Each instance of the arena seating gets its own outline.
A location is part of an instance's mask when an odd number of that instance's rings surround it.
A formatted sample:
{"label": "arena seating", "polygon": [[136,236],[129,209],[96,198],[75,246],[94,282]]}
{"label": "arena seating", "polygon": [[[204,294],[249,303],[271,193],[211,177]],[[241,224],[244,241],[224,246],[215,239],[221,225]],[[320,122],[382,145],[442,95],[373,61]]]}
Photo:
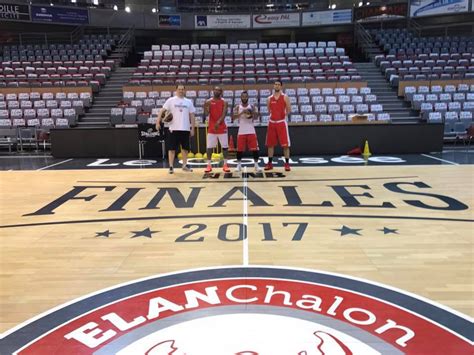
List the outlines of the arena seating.
{"label": "arena seating", "polygon": [[474,37],[465,36],[427,37],[417,37],[405,29],[389,29],[387,30],[371,30],[372,35],[380,46],[384,48],[387,54],[376,56],[374,61],[381,69],[385,76],[395,88],[401,80],[474,79]]}
{"label": "arena seating", "polygon": [[345,49],[336,47],[336,42],[301,42],[295,43],[224,44],[178,45],[154,45],[151,51],[144,52],[144,57],[130,81],[130,85],[159,85],[179,82],[202,85],[224,83],[244,83],[248,84],[261,83],[267,83],[277,79],[284,81],[301,82],[324,80],[338,81],[361,80],[349,57],[345,55]]}
{"label": "arena seating", "polygon": [[474,123],[473,119],[474,113],[474,85],[458,84],[457,86],[453,85],[447,85],[443,86],[437,85],[431,87],[422,85],[417,87],[413,86],[409,86],[405,87],[405,100],[411,104],[412,109],[420,112],[420,117],[428,122],[445,122],[445,134],[448,135],[455,133],[459,134],[464,132]]}
{"label": "arena seating", "polygon": [[90,107],[92,98],[90,93],[84,92],[80,93],[70,92],[58,92],[54,93],[48,92],[26,92],[17,94],[16,93],[0,94],[0,127],[39,127],[43,129],[59,126],[64,127],[72,126],[76,124],[78,116],[82,115],[85,109]]}
{"label": "arena seating", "polygon": [[41,87],[82,86],[91,86],[95,92],[105,83],[111,72],[115,67],[115,61],[106,59],[118,39],[118,35],[112,36],[91,36],[87,35],[76,44],[11,45],[0,47],[0,87],[26,87],[37,86]]}
{"label": "arena seating", "polygon": [[[340,122],[347,121],[353,114],[366,114],[369,121],[390,121],[390,115],[383,112],[383,106],[377,103],[377,98],[367,86],[362,88],[300,88],[296,89],[288,88],[284,91],[290,97],[291,109],[289,121],[293,123],[304,122]],[[135,92],[125,91],[121,102],[119,106],[111,109],[111,124],[145,122],[154,108],[161,108],[167,98],[172,96],[172,91],[152,91],[148,92],[142,91]],[[249,101],[258,107],[264,124],[268,122],[267,98],[272,94],[268,88],[259,90],[247,90],[249,95]],[[196,118],[201,121],[204,111],[204,102],[212,96],[212,91],[204,90],[188,90],[186,96],[192,100],[196,108]],[[229,115],[232,107],[240,102],[240,95],[243,90],[224,90],[223,97],[229,105]],[[230,115],[225,120],[230,123]]]}

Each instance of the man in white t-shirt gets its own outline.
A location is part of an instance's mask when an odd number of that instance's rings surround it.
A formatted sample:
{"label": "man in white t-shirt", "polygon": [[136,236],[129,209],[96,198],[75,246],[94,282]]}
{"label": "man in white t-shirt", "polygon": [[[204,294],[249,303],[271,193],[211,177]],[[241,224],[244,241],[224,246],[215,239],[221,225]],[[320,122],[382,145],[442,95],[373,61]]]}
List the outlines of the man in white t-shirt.
{"label": "man in white t-shirt", "polygon": [[241,162],[243,154],[247,148],[252,151],[256,173],[262,171],[258,164],[259,158],[259,148],[254,124],[254,120],[258,118],[258,112],[256,107],[248,103],[248,94],[246,90],[241,93],[241,104],[235,106],[233,111],[232,120],[238,119],[239,123],[239,126],[237,142],[237,158],[238,164],[236,169],[237,173],[241,171]]}
{"label": "man in white t-shirt", "polygon": [[173,114],[173,119],[169,124],[169,145],[168,149],[169,167],[169,173],[173,175],[174,169],[173,167],[176,151],[181,144],[183,161],[182,171],[191,172],[192,170],[187,164],[188,151],[190,150],[190,137],[194,137],[195,121],[195,108],[192,101],[185,97],[185,86],[182,84],[178,84],[176,88],[175,96],[167,99],[159,113],[156,125],[158,129],[160,125],[160,119],[164,110],[168,110]]}

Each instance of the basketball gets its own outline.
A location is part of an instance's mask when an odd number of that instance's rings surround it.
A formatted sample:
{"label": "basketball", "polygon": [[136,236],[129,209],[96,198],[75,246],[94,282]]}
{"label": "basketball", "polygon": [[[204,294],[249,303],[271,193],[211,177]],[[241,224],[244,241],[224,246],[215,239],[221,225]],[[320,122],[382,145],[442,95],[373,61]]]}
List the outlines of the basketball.
{"label": "basketball", "polygon": [[164,110],[162,113],[160,118],[163,122],[168,123],[172,121],[173,120],[173,116],[171,111],[167,110]]}

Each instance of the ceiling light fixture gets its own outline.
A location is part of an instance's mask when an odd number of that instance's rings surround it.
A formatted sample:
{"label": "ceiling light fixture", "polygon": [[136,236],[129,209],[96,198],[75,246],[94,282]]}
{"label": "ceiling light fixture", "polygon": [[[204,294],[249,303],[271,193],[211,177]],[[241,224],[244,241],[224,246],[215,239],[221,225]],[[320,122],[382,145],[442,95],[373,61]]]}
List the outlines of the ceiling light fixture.
{"label": "ceiling light fixture", "polygon": [[113,8],[114,11],[117,11],[118,10],[118,6],[116,5],[114,5]]}
{"label": "ceiling light fixture", "polygon": [[126,12],[129,13],[131,12],[131,10],[129,6],[126,6],[125,9]]}

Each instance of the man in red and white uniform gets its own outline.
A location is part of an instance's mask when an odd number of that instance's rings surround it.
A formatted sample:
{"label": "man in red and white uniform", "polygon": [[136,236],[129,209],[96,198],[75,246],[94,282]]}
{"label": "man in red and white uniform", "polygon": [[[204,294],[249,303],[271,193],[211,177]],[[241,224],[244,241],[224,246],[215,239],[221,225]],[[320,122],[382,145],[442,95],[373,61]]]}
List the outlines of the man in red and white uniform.
{"label": "man in red and white uniform", "polygon": [[241,104],[235,106],[233,111],[232,120],[238,119],[239,123],[239,126],[237,142],[237,158],[238,164],[236,169],[237,173],[241,171],[241,162],[243,154],[247,148],[252,152],[255,166],[255,172],[260,172],[261,170],[258,164],[259,158],[259,148],[254,124],[254,120],[258,118],[258,112],[255,106],[248,103],[248,94],[246,90],[241,93]]}
{"label": "man in red and white uniform", "polygon": [[268,126],[266,141],[266,145],[268,149],[268,162],[265,167],[265,170],[272,170],[273,166],[272,162],[274,153],[274,146],[279,143],[283,149],[285,160],[284,167],[286,172],[292,170],[289,163],[290,153],[290,141],[288,129],[287,118],[288,115],[291,111],[291,106],[289,98],[281,92],[282,86],[282,82],[278,80],[274,82],[274,94],[267,99],[267,104],[270,115]]}
{"label": "man in red and white uniform", "polygon": [[218,140],[220,143],[223,151],[224,161],[223,172],[231,172],[227,165],[228,149],[228,136],[227,127],[224,119],[228,109],[228,104],[222,97],[222,88],[216,86],[213,91],[213,97],[205,102],[204,109],[204,115],[209,116],[207,142],[207,166],[204,172],[208,173],[212,171],[211,160],[213,149],[217,147]]}

